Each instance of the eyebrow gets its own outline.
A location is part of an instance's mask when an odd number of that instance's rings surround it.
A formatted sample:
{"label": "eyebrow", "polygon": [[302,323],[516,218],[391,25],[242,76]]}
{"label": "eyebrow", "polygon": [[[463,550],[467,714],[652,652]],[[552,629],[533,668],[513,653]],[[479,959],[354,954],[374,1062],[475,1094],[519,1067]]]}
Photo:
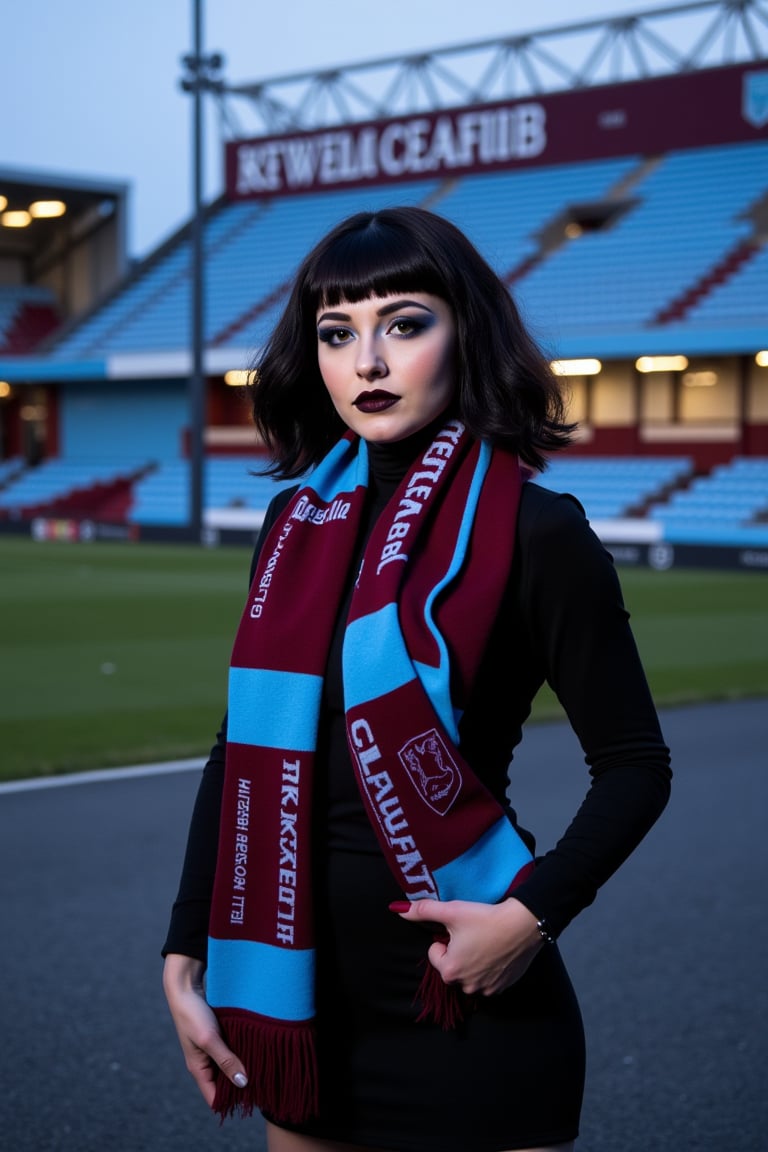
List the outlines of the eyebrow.
{"label": "eyebrow", "polygon": [[[377,310],[376,315],[379,317],[385,317],[406,307],[413,307],[431,314],[432,310],[426,306],[416,301],[408,299],[401,299],[388,304]],[[346,322],[350,321],[350,315],[342,312],[324,312],[318,319],[318,323],[327,320]]]}

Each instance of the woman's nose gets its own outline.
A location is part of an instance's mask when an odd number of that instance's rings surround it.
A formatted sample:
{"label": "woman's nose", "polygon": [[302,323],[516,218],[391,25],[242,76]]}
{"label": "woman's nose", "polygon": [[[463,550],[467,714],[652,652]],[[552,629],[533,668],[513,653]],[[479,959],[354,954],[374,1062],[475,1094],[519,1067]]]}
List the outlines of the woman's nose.
{"label": "woman's nose", "polygon": [[358,352],[356,362],[356,371],[359,377],[366,379],[377,379],[387,375],[387,366],[377,342],[373,337],[368,339],[361,339],[358,345]]}

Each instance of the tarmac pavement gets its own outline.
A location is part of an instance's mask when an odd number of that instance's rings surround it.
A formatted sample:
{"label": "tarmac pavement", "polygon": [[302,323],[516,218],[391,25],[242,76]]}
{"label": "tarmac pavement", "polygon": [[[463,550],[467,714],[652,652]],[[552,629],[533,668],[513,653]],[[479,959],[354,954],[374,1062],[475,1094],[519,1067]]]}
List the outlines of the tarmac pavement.
{"label": "tarmac pavement", "polygon": [[[761,700],[676,709],[661,714],[675,774],[671,804],[648,838],[562,938],[561,945],[582,1005],[588,1039],[588,1078],[579,1152],[768,1152],[768,917],[766,913],[768,782],[767,762],[768,702]],[[209,1114],[185,1070],[160,987],[160,950],[177,881],[198,772],[188,771],[17,791],[0,790],[0,1025],[0,1150],[8,1152],[265,1152],[261,1120],[219,1122]],[[539,852],[555,839],[579,803],[588,783],[582,755],[566,724],[531,726],[516,757],[512,789],[521,821],[537,833]]]}

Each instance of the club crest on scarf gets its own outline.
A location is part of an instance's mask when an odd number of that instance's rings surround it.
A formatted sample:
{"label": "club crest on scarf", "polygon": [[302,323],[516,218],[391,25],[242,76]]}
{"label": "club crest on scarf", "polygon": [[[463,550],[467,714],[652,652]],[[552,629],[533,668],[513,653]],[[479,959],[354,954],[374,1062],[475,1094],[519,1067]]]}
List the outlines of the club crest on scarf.
{"label": "club crest on scarf", "polygon": [[462,780],[461,774],[446,744],[436,729],[432,728],[407,742],[399,751],[399,757],[418,793],[435,812],[442,815],[447,813],[459,794]]}

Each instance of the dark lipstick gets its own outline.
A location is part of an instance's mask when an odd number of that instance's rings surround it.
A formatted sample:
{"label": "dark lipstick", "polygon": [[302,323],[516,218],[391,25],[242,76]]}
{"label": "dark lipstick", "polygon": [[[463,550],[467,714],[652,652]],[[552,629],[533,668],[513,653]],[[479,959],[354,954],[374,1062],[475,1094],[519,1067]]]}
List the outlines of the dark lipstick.
{"label": "dark lipstick", "polygon": [[393,406],[399,399],[399,397],[384,390],[376,389],[376,390],[363,392],[359,394],[352,404],[362,412],[372,414],[382,412]]}

